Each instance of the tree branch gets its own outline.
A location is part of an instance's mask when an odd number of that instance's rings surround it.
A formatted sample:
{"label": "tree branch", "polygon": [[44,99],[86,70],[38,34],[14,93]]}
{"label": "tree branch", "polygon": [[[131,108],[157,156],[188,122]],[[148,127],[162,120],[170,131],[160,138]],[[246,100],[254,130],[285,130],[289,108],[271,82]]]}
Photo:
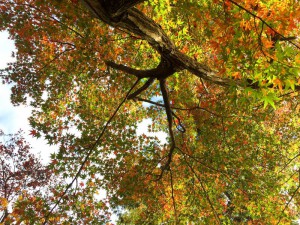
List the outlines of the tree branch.
{"label": "tree branch", "polygon": [[128,96],[128,99],[133,99],[137,96],[142,92],[146,90],[154,81],[154,78],[149,78],[145,84],[140,88],[133,93]]}
{"label": "tree branch", "polygon": [[7,209],[4,209],[4,212],[0,221],[1,224],[5,222],[5,220],[8,216],[9,214]]}
{"label": "tree branch", "polygon": [[164,103],[167,116],[168,124],[168,128],[171,141],[171,144],[168,155],[167,156],[167,162],[161,168],[161,173],[158,178],[157,180],[160,180],[162,177],[165,170],[169,170],[170,168],[170,164],[172,160],[172,156],[175,148],[176,147],[175,142],[174,134],[172,129],[173,123],[172,113],[171,109],[168,95],[166,85],[166,81],[167,80],[164,79],[160,80],[160,84],[161,92],[163,96]]}
{"label": "tree branch", "polygon": [[[122,29],[127,32],[132,33],[138,36],[142,39],[147,41],[153,48],[159,52],[164,60],[167,60],[172,66],[173,72],[178,71],[185,69],[189,70],[191,72],[197,76],[210,81],[224,86],[228,86],[230,79],[223,79],[216,76],[214,72],[210,70],[207,66],[199,63],[195,60],[189,57],[182,53],[176,48],[174,44],[169,38],[162,28],[154,21],[148,17],[138,10],[133,8],[127,10],[126,13],[127,15],[122,18],[117,22],[114,22],[112,17],[103,6],[100,1],[92,0],[84,0],[85,4],[86,4],[93,15],[104,22],[113,27]],[[120,66],[118,68],[127,70],[127,68]],[[136,73],[136,71],[130,70],[131,73]]]}
{"label": "tree branch", "polygon": [[179,224],[178,220],[177,213],[176,201],[174,195],[174,189],[173,178],[172,171],[170,168],[170,175],[171,189],[171,193],[173,205],[174,213],[175,220],[175,224]]}
{"label": "tree branch", "polygon": [[187,165],[190,169],[192,172],[196,177],[200,185],[202,190],[203,190],[205,196],[212,210],[215,217],[218,222],[218,224],[221,224],[221,222],[219,217],[214,207],[212,202],[209,197],[209,196],[203,184],[201,179],[193,168],[187,160],[184,154],[183,157],[184,155],[184,159]]}
{"label": "tree branch", "polygon": [[285,163],[285,164],[278,173],[280,173],[284,170],[285,170],[288,165],[294,160],[300,156],[300,153],[297,154],[292,158],[288,160],[289,161]]}
{"label": "tree branch", "polygon": [[158,69],[157,68],[153,69],[145,70],[139,70],[129,67],[128,67],[124,65],[115,63],[111,61],[105,61],[106,65],[114,69],[123,71],[124,72],[135,76],[140,79],[145,78],[153,78],[154,76],[158,71]]}
{"label": "tree branch", "polygon": [[128,1],[120,0],[104,0],[109,8],[110,13],[112,17],[118,17],[120,16],[129,9],[133,7],[138,4],[143,2],[147,0],[126,0]]}
{"label": "tree branch", "polygon": [[[217,117],[221,117],[228,118],[235,117],[233,116],[225,116],[217,114],[209,110],[208,110],[205,108],[199,106],[195,106],[191,108],[183,108],[172,106],[171,105],[171,109],[182,110],[186,111],[199,110],[205,111]],[[145,99],[138,97],[134,98],[137,99],[139,101],[141,101],[149,103],[157,106],[164,107],[166,106],[163,104],[157,103],[159,102],[154,102],[150,100]]]}
{"label": "tree branch", "polygon": [[300,49],[300,46],[299,46],[291,41],[295,39],[295,37],[286,37],[277,31],[262,18],[259,16],[258,16],[247,9],[241,5],[236,2],[232,0],[229,0],[231,3],[235,5],[239,8],[245,11],[253,17],[258,19],[269,28],[281,39],[279,40],[287,41],[296,47],[296,48]]}
{"label": "tree branch", "polygon": [[[174,71],[168,70],[169,74],[165,76],[171,76],[174,72],[186,69],[187,70],[196,76],[202,79],[213,83],[219,85],[227,87],[229,86],[250,87],[254,89],[259,88],[258,84],[253,82],[252,80],[238,81],[231,79],[218,77],[215,71],[212,70],[205,65],[198,62],[194,59],[180,52],[161,27],[157,23],[135,8],[129,8],[125,11],[122,10],[123,16],[117,19],[105,8],[104,0],[82,0],[87,6],[91,13],[97,18],[111,26],[124,31],[135,35],[146,41],[161,55],[164,60],[167,60],[173,70]],[[134,74],[138,77],[153,77],[147,72],[158,72],[154,69],[149,71],[139,72],[133,69],[129,69],[124,66],[118,65],[118,68],[128,71],[130,73]],[[143,1],[136,0],[128,1],[128,5],[132,4],[133,5]],[[251,15],[259,19],[268,26],[270,26],[259,17],[252,13]],[[242,7],[232,0],[231,1],[232,3]],[[300,89],[300,87],[296,85],[295,89]]]}
{"label": "tree branch", "polygon": [[[293,193],[288,202],[286,203],[284,208],[281,213],[283,214],[293,199],[299,190],[300,189],[300,185],[299,183],[296,189]],[[281,216],[276,224],[277,225],[279,225],[283,216]],[[299,177],[300,175],[300,168],[299,170]]]}
{"label": "tree branch", "polygon": [[137,80],[132,86],[124,98],[117,107],[110,118],[109,119],[104,126],[101,132],[98,137],[89,150],[86,155],[80,166],[80,167],[72,181],[70,182],[65,190],[56,203],[51,209],[48,214],[44,217],[45,219],[43,225],[47,224],[49,217],[52,213],[53,211],[60,203],[65,195],[72,186],[77,179],[81,173],[85,165],[89,159],[91,155],[94,151],[99,142],[104,134],[108,126],[111,122],[115,116],[118,112],[121,107],[126,101],[131,92],[137,84],[139,80]]}
{"label": "tree branch", "polygon": [[140,70],[136,69],[120,64],[115,63],[111,61],[105,61],[106,65],[118,70],[120,70],[127,73],[135,76],[141,79],[142,78],[155,78],[159,79],[166,78],[171,75],[174,74],[175,71],[171,64],[166,60],[162,58],[159,64],[156,68],[147,70]]}

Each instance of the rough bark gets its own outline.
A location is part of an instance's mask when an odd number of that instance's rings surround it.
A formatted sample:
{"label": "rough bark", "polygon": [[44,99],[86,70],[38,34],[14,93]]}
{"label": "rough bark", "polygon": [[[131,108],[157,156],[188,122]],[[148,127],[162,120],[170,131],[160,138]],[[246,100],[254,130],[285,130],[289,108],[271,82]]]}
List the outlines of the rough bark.
{"label": "rough bark", "polygon": [[[82,0],[93,16],[101,20],[111,26],[133,34],[146,41],[161,55],[161,59],[168,63],[170,65],[162,71],[158,68],[142,71],[137,71],[137,70],[110,62],[110,66],[137,76],[138,77],[153,77],[160,79],[162,75],[160,74],[164,71],[166,77],[169,76],[178,71],[187,70],[196,76],[204,80],[223,86],[229,86],[233,85],[243,87],[250,87],[254,89],[258,89],[259,85],[251,80],[241,81],[235,81],[231,79],[218,77],[215,72],[205,65],[198,62],[192,58],[180,52],[161,27],[161,26],[134,7],[136,4],[146,1],[144,0]],[[295,90],[300,90],[300,86],[295,86]],[[152,72],[159,72],[157,74]]]}
{"label": "rough bark", "polygon": [[[136,4],[142,2],[142,0],[138,1],[139,0],[126,1],[126,3],[122,4],[123,1],[114,1],[111,3],[107,4],[107,1],[101,0],[83,0],[84,3],[93,15],[104,22],[113,27],[118,28],[135,35],[148,42],[161,56],[161,58],[169,63],[168,70],[165,67],[164,73],[168,74],[168,76],[172,75],[174,72],[186,69],[195,75],[201,78],[226,87],[232,83],[229,79],[223,79],[216,76],[215,73],[206,66],[187,56],[179,51],[160,26],[154,21],[135,8],[131,8]],[[162,76],[157,74],[153,74],[152,72],[158,72],[156,69],[144,71],[138,71],[131,68],[109,62],[110,66],[138,76],[139,77],[145,77]]]}
{"label": "rough bark", "polygon": [[108,67],[109,66],[115,69],[120,70],[129,74],[131,74],[135,76],[140,79],[143,78],[152,78],[163,79],[168,77],[175,73],[176,71],[172,64],[168,63],[168,61],[162,59],[160,63],[156,68],[147,70],[139,70],[129,67],[119,64],[117,64],[111,61],[107,61],[106,63]]}

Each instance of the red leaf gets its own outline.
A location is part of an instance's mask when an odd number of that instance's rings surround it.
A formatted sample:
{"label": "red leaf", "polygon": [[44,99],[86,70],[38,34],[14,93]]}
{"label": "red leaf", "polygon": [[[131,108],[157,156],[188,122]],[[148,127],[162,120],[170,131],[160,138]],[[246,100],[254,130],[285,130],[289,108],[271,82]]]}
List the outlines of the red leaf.
{"label": "red leaf", "polygon": [[30,135],[35,136],[33,137],[37,136],[37,131],[35,130],[31,130],[30,133]]}

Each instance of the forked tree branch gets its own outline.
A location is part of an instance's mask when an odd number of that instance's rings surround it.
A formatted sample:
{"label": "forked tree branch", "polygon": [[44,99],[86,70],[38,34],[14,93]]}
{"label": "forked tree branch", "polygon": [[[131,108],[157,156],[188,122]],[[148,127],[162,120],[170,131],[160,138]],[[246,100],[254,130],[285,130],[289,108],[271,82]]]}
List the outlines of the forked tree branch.
{"label": "forked tree branch", "polygon": [[138,96],[138,95],[144,91],[154,82],[154,78],[149,78],[144,85],[133,93],[128,96],[128,99],[133,99]]}
{"label": "forked tree branch", "polygon": [[[132,98],[138,100],[138,101],[147,102],[154,105],[161,107],[164,107],[165,109],[165,105],[163,104],[157,103],[159,102],[154,102],[150,100],[143,99],[139,97],[134,97],[136,98]],[[182,123],[180,118],[172,111],[171,110],[172,115],[178,120],[178,125],[179,127],[180,125],[181,129],[176,128],[181,132],[184,133],[186,130],[183,124]],[[171,109],[181,109],[176,107],[175,107],[171,107]]]}
{"label": "forked tree branch", "polygon": [[172,156],[175,148],[176,147],[174,135],[172,127],[173,127],[173,122],[172,113],[171,109],[167,90],[166,85],[166,81],[167,80],[164,79],[160,80],[160,86],[161,92],[163,96],[164,103],[167,116],[168,123],[168,127],[170,138],[171,145],[167,157],[167,161],[161,168],[161,172],[157,180],[160,180],[166,170],[170,170],[170,164],[172,160]]}
{"label": "forked tree branch", "polygon": [[105,61],[106,65],[117,70],[123,71],[124,72],[135,76],[141,79],[142,78],[155,78],[159,79],[166,78],[169,76],[170,76],[175,73],[175,70],[171,64],[166,60],[165,60],[162,58],[159,64],[156,68],[152,69],[144,70],[140,70],[136,69],[120,64],[115,63],[111,61]]}
{"label": "forked tree branch", "polygon": [[[201,79],[219,85],[227,87],[230,86],[237,86],[242,88],[249,87],[255,89],[259,88],[259,85],[251,80],[234,80],[217,76],[216,72],[194,59],[179,51],[171,40],[161,27],[153,20],[135,8],[128,8],[121,17],[116,20],[110,12],[105,7],[104,0],[82,0],[93,15],[104,22],[113,27],[135,35],[146,41],[166,60],[170,63],[173,73],[169,70],[168,76],[172,75],[175,71],[180,71],[185,69]],[[124,66],[118,65],[119,69],[126,71],[139,77],[152,77],[151,72],[159,72],[155,69],[148,71],[137,71],[133,69],[129,69]],[[267,26],[274,30],[273,28],[262,19],[232,0],[230,1],[251,15],[259,19]],[[133,5],[139,2],[138,0],[128,1],[128,3]],[[300,86],[295,84],[295,90],[300,90]],[[158,77],[158,73],[155,73]]]}
{"label": "forked tree branch", "polygon": [[[199,106],[195,106],[191,108],[184,108],[173,106],[171,106],[171,109],[182,110],[182,111],[186,111],[201,110],[211,114],[217,117],[221,117],[228,118],[235,117],[233,116],[225,116],[217,114],[216,113],[209,110],[205,108]],[[160,103],[145,99],[138,97],[134,98],[139,101],[146,102],[157,106],[164,107],[166,106],[164,104],[160,104]]]}
{"label": "forked tree branch", "polygon": [[120,64],[115,63],[111,61],[105,61],[106,65],[114,69],[119,70],[132,75],[136,76],[136,77],[141,79],[143,78],[147,78],[154,77],[154,73],[155,75],[158,71],[158,69],[157,68],[153,69],[145,70],[140,70],[136,69]]}

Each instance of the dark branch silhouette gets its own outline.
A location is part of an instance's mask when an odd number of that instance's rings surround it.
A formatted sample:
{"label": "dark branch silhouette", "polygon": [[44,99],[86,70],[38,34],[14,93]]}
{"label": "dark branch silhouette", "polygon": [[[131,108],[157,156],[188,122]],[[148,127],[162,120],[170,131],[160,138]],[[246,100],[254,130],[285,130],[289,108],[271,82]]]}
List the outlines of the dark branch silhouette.
{"label": "dark branch silhouette", "polygon": [[167,156],[167,160],[165,164],[161,166],[161,172],[157,180],[160,180],[162,177],[165,171],[170,169],[170,164],[172,160],[172,156],[175,148],[176,147],[174,135],[172,127],[173,127],[173,122],[172,113],[171,109],[167,90],[166,85],[166,81],[167,80],[163,79],[161,80],[160,81],[160,85],[161,91],[163,98],[166,112],[167,116],[168,123],[168,127],[170,138],[170,147],[169,152]]}
{"label": "dark branch silhouette", "polygon": [[128,96],[128,99],[133,99],[148,88],[154,81],[154,78],[149,78],[145,84],[133,93]]}

